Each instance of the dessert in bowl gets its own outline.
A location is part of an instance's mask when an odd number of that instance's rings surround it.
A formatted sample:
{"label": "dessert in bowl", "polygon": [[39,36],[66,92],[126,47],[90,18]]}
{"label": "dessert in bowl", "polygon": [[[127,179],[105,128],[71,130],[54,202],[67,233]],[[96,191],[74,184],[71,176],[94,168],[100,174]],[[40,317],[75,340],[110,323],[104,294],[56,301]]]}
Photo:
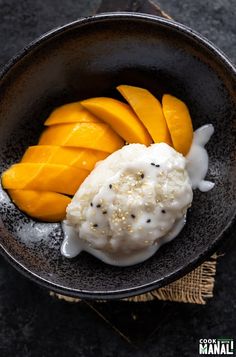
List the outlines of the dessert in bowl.
{"label": "dessert in bowl", "polygon": [[[127,266],[142,262],[154,254],[161,245],[170,241],[180,233],[186,221],[187,210],[192,204],[193,193],[192,188],[197,188],[204,192],[214,188],[214,183],[204,180],[208,170],[208,154],[204,148],[214,131],[213,125],[206,125],[193,132],[192,120],[186,104],[177,98],[167,94],[162,97],[162,104],[146,89],[125,85],[121,85],[116,88],[124,95],[130,105],[108,97],[91,98],[80,102],[66,104],[54,110],[45,122],[46,128],[40,137],[38,144],[27,149],[20,163],[13,165],[2,174],[2,184],[18,207],[33,218],[50,222],[63,221],[64,240],[60,252],[68,258],[73,258],[83,250],[112,265]],[[74,195],[70,203],[70,195]]]}
{"label": "dessert in bowl", "polygon": [[[206,41],[191,33],[182,26],[171,22],[142,15],[117,14],[100,16],[82,21],[59,30],[40,41],[7,72],[3,78],[4,93],[2,107],[6,109],[8,124],[2,132],[2,172],[21,159],[26,148],[35,145],[43,129],[42,124],[53,109],[63,104],[101,96],[121,99],[114,91],[114,87],[122,83],[141,88],[146,88],[160,100],[165,93],[170,93],[188,104],[192,118],[194,130],[208,123],[212,123],[215,128],[215,133],[207,146],[210,157],[210,163],[207,180],[215,182],[215,188],[207,193],[194,192],[193,203],[187,219],[187,223],[176,239],[160,248],[155,255],[141,264],[123,268],[115,267],[105,264],[85,253],[72,260],[61,257],[60,251],[63,235],[60,224],[42,223],[30,219],[14,207],[6,193],[2,190],[2,245],[8,257],[14,257],[14,261],[43,284],[55,290],[77,296],[102,297],[120,297],[142,292],[162,285],[180,276],[191,269],[213,250],[233,216],[233,197],[230,190],[233,185],[233,171],[231,151],[234,145],[230,127],[232,123],[221,119],[227,115],[232,117],[235,103],[232,92],[234,73],[230,63]],[[227,208],[222,210],[221,205],[217,205],[220,196]],[[222,144],[227,136],[227,148],[222,149]],[[122,29],[116,26],[119,21],[124,21]],[[201,188],[206,188],[210,184],[203,181]],[[194,144],[195,152],[203,149]],[[14,106],[7,106],[14,97]],[[151,163],[160,164],[151,160],[149,168],[154,169]],[[191,68],[191,72],[187,74],[184,68]],[[149,178],[144,176],[143,183]],[[111,38],[109,45],[106,38]],[[39,60],[33,61],[36,55]],[[191,180],[191,169],[188,174]],[[149,36],[145,36],[148,29]]]}

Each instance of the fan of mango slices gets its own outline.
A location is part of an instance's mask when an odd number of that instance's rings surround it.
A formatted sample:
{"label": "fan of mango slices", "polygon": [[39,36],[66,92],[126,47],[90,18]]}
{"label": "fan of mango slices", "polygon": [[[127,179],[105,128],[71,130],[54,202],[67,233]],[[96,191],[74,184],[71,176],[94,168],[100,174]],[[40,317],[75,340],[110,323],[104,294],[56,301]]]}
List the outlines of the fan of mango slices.
{"label": "fan of mango slices", "polygon": [[93,98],[64,105],[54,110],[44,123],[46,127],[39,140],[38,145],[29,147],[23,156],[21,162],[14,164],[2,174],[2,185],[8,192],[12,200],[20,209],[30,216],[42,221],[55,222],[64,220],[67,206],[80,185],[98,161],[105,159],[111,153],[119,149],[126,143],[141,143],[147,146],[153,143],[165,142],[184,155],[188,153],[192,142],[193,130],[191,118],[187,107],[184,102],[169,94],[165,94],[162,99],[162,104],[147,89],[126,85],[119,85],[117,89],[127,102],[127,104],[112,98],[104,97]]}

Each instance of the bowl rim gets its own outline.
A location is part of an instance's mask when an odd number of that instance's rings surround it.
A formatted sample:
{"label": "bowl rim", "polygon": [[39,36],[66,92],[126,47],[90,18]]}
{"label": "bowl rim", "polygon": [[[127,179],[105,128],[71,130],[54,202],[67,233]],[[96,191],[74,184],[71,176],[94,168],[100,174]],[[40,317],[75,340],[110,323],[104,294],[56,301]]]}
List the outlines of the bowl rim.
{"label": "bowl rim", "polygon": [[[57,293],[79,298],[88,299],[104,299],[108,300],[125,298],[145,293],[154,289],[162,287],[180,278],[201,264],[216,251],[220,243],[230,236],[231,230],[236,221],[236,210],[229,219],[227,224],[218,236],[215,241],[208,246],[204,251],[196,256],[187,264],[165,276],[160,279],[144,284],[136,286],[130,288],[104,291],[98,291],[80,290],[76,288],[70,288],[41,277],[29,269],[21,263],[0,243],[0,253],[19,271],[28,278],[42,286]],[[0,87],[2,81],[15,65],[29,53],[47,40],[59,35],[65,31],[93,23],[104,21],[123,19],[133,19],[160,24],[185,35],[194,40],[202,47],[204,47],[209,51],[216,56],[217,60],[221,62],[229,71],[232,77],[236,79],[236,69],[233,64],[225,54],[210,41],[196,31],[182,24],[172,20],[163,18],[158,16],[141,13],[125,12],[107,12],[77,19],[77,20],[55,28],[43,34],[28,44],[5,64],[0,72]]]}

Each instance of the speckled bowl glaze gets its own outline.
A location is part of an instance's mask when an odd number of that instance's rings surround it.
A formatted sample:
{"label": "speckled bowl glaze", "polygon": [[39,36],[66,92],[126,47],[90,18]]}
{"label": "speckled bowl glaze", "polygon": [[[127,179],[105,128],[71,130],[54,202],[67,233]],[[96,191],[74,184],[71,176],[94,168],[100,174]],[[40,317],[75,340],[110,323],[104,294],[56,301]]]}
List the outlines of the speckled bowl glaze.
{"label": "speckled bowl glaze", "polygon": [[151,258],[145,262],[134,266],[123,268],[108,266],[84,252],[72,261],[60,256],[60,247],[63,237],[60,224],[51,224],[36,222],[18,210],[11,201],[7,193],[1,189],[0,251],[14,266],[27,276],[42,285],[60,293],[83,298],[120,298],[142,293],[162,286],[180,277],[198,265],[216,249],[218,243],[225,239],[227,228],[232,224],[235,213],[235,138],[234,129],[236,125],[236,72],[229,60],[207,40],[183,25],[156,17],[142,14],[117,13],[105,14],[79,20],[55,30],[43,36],[24,49],[5,69],[0,82],[0,164],[1,172],[20,159],[26,148],[35,144],[43,128],[43,122],[52,109],[62,104],[94,96],[106,96],[119,97],[113,88],[122,83],[140,86],[148,89],[159,98],[166,92],[173,94],[185,101],[190,109],[195,129],[206,123],[213,123],[216,132],[208,145],[210,160],[208,178],[216,183],[215,188],[207,193],[195,192],[192,208],[189,212],[186,226],[179,236],[170,243],[165,245]]}

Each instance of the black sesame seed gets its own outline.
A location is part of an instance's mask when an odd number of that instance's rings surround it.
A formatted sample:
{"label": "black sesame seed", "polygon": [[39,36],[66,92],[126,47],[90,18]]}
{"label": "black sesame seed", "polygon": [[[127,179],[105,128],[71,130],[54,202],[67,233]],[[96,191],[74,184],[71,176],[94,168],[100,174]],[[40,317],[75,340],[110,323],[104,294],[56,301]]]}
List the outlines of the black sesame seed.
{"label": "black sesame seed", "polygon": [[164,214],[167,212],[164,210],[160,211]]}
{"label": "black sesame seed", "polygon": [[150,164],[153,166],[155,166],[155,163],[153,162]]}
{"label": "black sesame seed", "polygon": [[155,165],[156,167],[160,167],[160,165],[158,164]]}
{"label": "black sesame seed", "polygon": [[93,203],[91,201],[90,206],[93,207]]}
{"label": "black sesame seed", "polygon": [[97,204],[96,207],[99,208],[101,207],[101,204]]}
{"label": "black sesame seed", "polygon": [[104,211],[101,213],[106,214],[107,214],[107,211]]}
{"label": "black sesame seed", "polygon": [[134,213],[133,215],[132,213],[131,216],[134,220],[135,216]]}
{"label": "black sesame seed", "polygon": [[109,188],[112,189],[112,184],[109,184]]}
{"label": "black sesame seed", "polygon": [[151,219],[149,219],[145,222],[150,223],[151,221]]}
{"label": "black sesame seed", "polygon": [[93,227],[98,227],[98,224],[93,224]]}
{"label": "black sesame seed", "polygon": [[140,175],[142,179],[144,178],[144,174],[143,173]]}

